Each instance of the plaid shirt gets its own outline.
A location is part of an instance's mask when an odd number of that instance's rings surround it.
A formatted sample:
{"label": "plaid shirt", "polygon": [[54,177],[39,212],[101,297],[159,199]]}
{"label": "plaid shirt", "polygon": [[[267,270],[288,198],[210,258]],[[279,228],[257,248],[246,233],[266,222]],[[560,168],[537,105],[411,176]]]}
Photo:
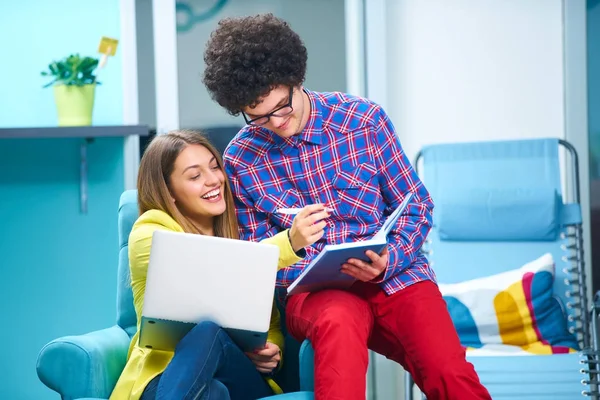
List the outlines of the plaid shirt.
{"label": "plaid shirt", "polygon": [[435,276],[420,249],[431,227],[433,203],[427,191],[407,159],[391,122],[381,107],[365,99],[341,93],[322,93],[306,91],[310,100],[311,110],[307,125],[299,135],[285,139],[274,134],[265,128],[256,126],[245,126],[231,142],[225,151],[224,162],[231,183],[242,239],[258,241],[291,227],[294,215],[277,214],[276,209],[284,207],[299,207],[320,202],[334,209],[327,220],[324,237],[306,250],[306,256],[301,262],[277,272],[277,285],[285,287],[292,283],[325,245],[367,239],[373,236],[385,219],[399,204],[407,191],[414,192],[414,199],[399,219],[390,236],[388,266],[381,280],[376,282],[390,295],[414,283],[425,280],[435,281]]}

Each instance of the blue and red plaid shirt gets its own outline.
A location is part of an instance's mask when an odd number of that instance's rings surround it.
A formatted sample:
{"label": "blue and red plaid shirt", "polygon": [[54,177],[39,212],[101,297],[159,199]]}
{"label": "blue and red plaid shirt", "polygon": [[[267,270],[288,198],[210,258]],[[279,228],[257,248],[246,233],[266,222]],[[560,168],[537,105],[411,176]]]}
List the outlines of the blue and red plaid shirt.
{"label": "blue and red plaid shirt", "polygon": [[433,203],[426,189],[415,172],[403,151],[391,121],[381,107],[368,100],[341,93],[319,93],[305,90],[310,100],[311,110],[307,125],[299,135],[284,139],[263,127],[245,126],[231,142],[225,151],[224,162],[232,187],[241,236],[245,240],[258,241],[291,227],[294,216],[278,214],[277,208],[299,207],[322,202],[333,209],[328,219],[324,237],[306,250],[306,257],[301,261],[278,272],[276,285],[285,287],[292,283],[325,245],[368,239],[375,234],[385,219],[399,204],[407,191],[414,192],[414,197],[392,231],[390,237],[388,266],[381,279],[377,281],[387,294],[392,294],[416,282],[427,280],[435,281],[435,276],[420,249],[431,227]]}

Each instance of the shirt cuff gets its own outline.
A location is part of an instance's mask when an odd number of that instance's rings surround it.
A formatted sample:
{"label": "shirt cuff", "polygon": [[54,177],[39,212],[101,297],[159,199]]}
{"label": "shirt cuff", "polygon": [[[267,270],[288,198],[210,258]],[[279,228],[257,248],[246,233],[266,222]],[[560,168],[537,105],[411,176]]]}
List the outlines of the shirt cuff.
{"label": "shirt cuff", "polygon": [[392,276],[394,275],[398,265],[398,249],[394,246],[388,246],[388,264],[381,274],[376,277],[369,282],[376,283],[382,283],[388,280]]}

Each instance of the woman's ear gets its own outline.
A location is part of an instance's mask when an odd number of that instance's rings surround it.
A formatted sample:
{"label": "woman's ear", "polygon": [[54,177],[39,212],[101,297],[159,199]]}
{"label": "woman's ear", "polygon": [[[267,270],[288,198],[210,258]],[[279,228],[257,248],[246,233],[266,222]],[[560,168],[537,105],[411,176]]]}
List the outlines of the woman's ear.
{"label": "woman's ear", "polygon": [[170,189],[168,191],[168,197],[173,204],[177,203],[176,202],[176,200],[172,193]]}

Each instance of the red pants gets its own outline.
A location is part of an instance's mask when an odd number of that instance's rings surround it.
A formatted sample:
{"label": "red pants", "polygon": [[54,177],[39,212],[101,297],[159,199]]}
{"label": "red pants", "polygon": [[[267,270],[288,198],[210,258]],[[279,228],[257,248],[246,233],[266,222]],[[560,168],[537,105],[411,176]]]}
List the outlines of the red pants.
{"label": "red pants", "polygon": [[294,295],[289,298],[286,307],[286,319],[289,332],[299,341],[308,338],[312,343],[315,353],[315,398],[330,400],[365,399],[369,348],[399,363],[408,371],[429,400],[447,399],[451,400],[492,399],[486,389],[482,386],[472,365],[465,360],[465,352],[461,345],[441,294],[434,283],[426,281],[410,286],[390,296],[386,295],[377,285],[358,282],[349,291],[331,290]]}

